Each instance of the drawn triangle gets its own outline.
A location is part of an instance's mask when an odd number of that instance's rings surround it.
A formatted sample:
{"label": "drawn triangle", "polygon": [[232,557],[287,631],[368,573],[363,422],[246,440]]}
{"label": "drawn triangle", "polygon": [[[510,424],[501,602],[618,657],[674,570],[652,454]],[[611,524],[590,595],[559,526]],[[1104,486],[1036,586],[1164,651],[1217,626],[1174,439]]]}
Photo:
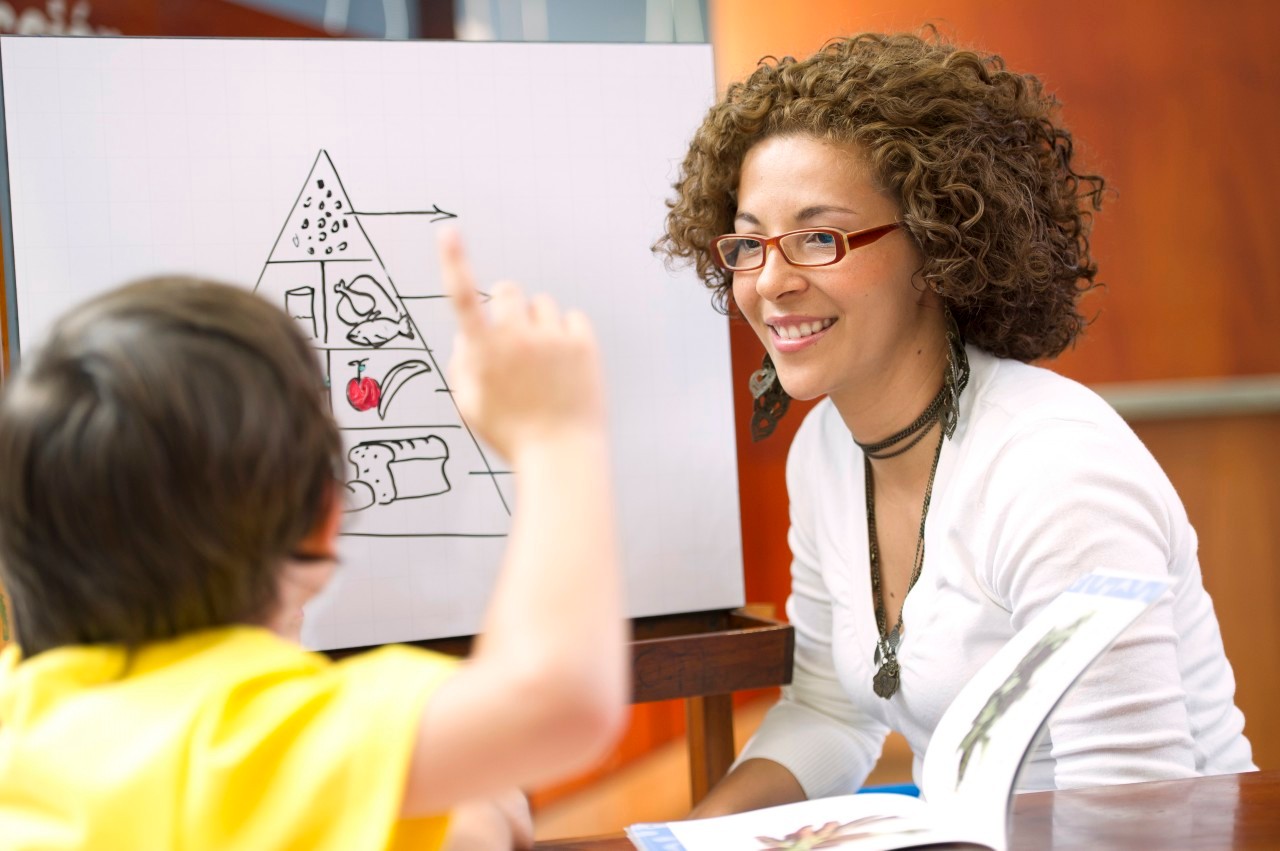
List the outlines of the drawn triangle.
{"label": "drawn triangle", "polygon": [[481,445],[461,418],[434,354],[363,226],[328,154],[320,150],[265,264],[254,291],[286,310],[322,356],[333,411],[346,443],[348,504],[353,513],[343,534],[383,537],[497,537],[507,534],[511,499],[504,491],[505,471],[493,469]]}
{"label": "drawn triangle", "polygon": [[327,153],[321,149],[275,243],[255,290],[284,307],[319,349],[427,348],[374,246],[367,235]]}
{"label": "drawn triangle", "polygon": [[356,258],[372,258],[374,254],[372,244],[360,228],[349,198],[326,151],[320,150],[306,181],[273,248],[269,261],[330,260]]}

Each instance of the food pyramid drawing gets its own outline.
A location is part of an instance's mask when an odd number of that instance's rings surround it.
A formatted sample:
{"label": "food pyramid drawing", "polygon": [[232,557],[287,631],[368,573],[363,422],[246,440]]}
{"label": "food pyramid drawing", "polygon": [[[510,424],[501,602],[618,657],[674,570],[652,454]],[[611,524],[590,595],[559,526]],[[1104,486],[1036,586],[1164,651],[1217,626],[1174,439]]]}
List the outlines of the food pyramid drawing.
{"label": "food pyramid drawing", "polygon": [[[502,488],[506,470],[497,470],[456,409],[449,387],[409,305],[425,316],[433,305],[448,307],[439,296],[402,297],[361,222],[362,213],[354,208],[326,151],[320,151],[264,266],[254,291],[286,310],[320,354],[329,389],[330,406],[344,434],[348,515],[343,534],[384,537],[497,537],[507,534],[511,501]],[[421,217],[423,226],[454,215],[435,207],[431,211],[390,214]]]}

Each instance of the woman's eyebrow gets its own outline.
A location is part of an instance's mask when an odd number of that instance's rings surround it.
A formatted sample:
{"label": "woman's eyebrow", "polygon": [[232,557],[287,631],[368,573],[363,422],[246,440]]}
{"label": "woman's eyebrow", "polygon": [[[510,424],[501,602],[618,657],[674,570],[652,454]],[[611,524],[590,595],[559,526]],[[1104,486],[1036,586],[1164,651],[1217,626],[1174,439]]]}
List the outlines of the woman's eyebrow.
{"label": "woman's eyebrow", "polygon": [[[803,208],[795,215],[793,220],[797,222],[804,222],[826,214],[835,213],[850,215],[857,215],[857,211],[841,206],[830,204],[817,204]],[[738,211],[733,221],[755,226],[759,226],[760,222],[753,214],[747,211]]]}
{"label": "woman's eyebrow", "polygon": [[812,205],[801,210],[796,217],[796,221],[804,221],[822,215],[830,213],[839,213],[856,215],[857,211],[847,208],[834,205]]}

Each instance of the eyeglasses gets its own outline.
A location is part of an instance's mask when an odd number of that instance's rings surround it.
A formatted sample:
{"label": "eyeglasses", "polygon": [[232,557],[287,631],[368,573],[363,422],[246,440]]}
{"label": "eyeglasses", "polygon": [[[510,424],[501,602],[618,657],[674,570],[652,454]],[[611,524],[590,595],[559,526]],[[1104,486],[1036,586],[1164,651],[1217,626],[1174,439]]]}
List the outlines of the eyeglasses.
{"label": "eyeglasses", "polygon": [[713,261],[724,270],[735,272],[750,271],[762,268],[766,261],[766,248],[773,245],[790,265],[801,267],[819,267],[837,263],[850,251],[872,243],[891,231],[901,227],[903,223],[899,221],[849,233],[833,228],[812,228],[793,231],[772,237],[732,234],[716,237],[711,244]]}

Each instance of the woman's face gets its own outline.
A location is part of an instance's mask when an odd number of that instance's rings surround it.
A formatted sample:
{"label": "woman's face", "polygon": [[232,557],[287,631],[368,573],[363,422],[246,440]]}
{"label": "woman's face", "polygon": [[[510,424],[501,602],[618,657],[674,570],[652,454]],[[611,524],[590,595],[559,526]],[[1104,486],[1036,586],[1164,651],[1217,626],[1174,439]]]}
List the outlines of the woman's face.
{"label": "woman's face", "polygon": [[[920,352],[933,352],[942,329],[936,295],[913,283],[913,275],[921,267],[922,255],[906,231],[899,229],[853,251],[831,266],[802,268],[789,265],[775,248],[768,248],[763,269],[733,273],[734,300],[771,355],[784,389],[795,399],[810,399],[829,394],[840,408],[842,396],[856,403],[898,376],[907,364],[919,363]],[[809,227],[828,227],[850,232],[897,221],[902,213],[895,199],[877,187],[861,154],[854,148],[796,135],[765,138],[746,153],[741,171],[735,232],[769,236]]]}

